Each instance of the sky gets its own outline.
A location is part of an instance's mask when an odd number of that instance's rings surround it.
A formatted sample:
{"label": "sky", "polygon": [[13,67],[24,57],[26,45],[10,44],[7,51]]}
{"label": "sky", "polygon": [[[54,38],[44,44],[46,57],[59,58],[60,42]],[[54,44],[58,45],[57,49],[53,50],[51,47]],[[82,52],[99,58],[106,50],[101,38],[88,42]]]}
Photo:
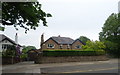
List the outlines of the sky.
{"label": "sky", "polygon": [[101,32],[106,19],[113,13],[118,13],[118,1],[120,0],[38,0],[42,6],[42,10],[43,10],[48,13],[51,13],[52,15],[52,17],[48,18],[47,19],[48,24],[47,22],[48,27],[43,26],[41,22],[39,25],[41,25],[35,30],[31,30],[26,34],[25,35],[25,30],[21,28],[20,27],[18,31],[17,32],[13,26],[6,26],[6,28],[4,32],[0,31],[0,34],[4,34],[10,38],[14,40],[15,38],[15,34],[18,33],[18,41],[20,45],[27,45],[25,46],[31,45],[37,47],[35,48],[40,48],[40,38],[43,33],[44,33],[44,40],[46,40],[51,37],[54,36],[58,36],[60,35],[62,37],[69,37],[75,40],[81,36],[85,36],[94,41],[97,40],[99,40],[99,32]]}

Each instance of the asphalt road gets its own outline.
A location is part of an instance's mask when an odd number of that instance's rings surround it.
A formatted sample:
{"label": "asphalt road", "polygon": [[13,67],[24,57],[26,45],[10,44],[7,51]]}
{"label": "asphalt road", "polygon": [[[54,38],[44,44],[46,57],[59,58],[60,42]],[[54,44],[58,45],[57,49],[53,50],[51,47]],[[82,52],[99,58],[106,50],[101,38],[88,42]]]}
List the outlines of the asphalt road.
{"label": "asphalt road", "polygon": [[34,62],[22,62],[11,65],[3,65],[1,70],[0,68],[0,74],[2,71],[2,75],[118,75],[118,60],[116,59],[110,59],[112,60],[105,61],[101,61],[85,62],[77,62],[61,63],[41,64],[34,64]]}
{"label": "asphalt road", "polygon": [[56,74],[63,73],[118,73],[118,63],[114,63],[111,62],[107,63],[97,63],[82,65],[69,66],[55,67],[51,67],[45,68],[41,68],[41,73],[47,73],[45,74],[50,73],[48,74],[53,73],[58,73]]}

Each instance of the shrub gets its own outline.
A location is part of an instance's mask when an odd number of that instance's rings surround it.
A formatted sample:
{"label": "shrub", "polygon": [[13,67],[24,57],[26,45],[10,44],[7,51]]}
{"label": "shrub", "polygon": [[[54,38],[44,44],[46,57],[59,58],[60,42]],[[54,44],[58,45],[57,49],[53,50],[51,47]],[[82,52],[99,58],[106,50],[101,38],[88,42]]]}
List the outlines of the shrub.
{"label": "shrub", "polygon": [[97,41],[87,41],[85,46],[84,44],[82,47],[84,49],[90,49],[94,50],[105,49],[106,47],[103,42]]}
{"label": "shrub", "polygon": [[21,53],[20,58],[23,59],[27,58],[27,54],[22,54]]}
{"label": "shrub", "polygon": [[2,53],[2,57],[14,57],[19,56],[17,55],[21,52],[18,53],[18,49],[17,51],[18,47],[17,48],[13,45],[10,45],[8,49],[7,50],[3,50]]}
{"label": "shrub", "polygon": [[97,51],[91,50],[44,50],[43,52],[43,56],[90,56],[103,55],[105,54],[105,51],[103,50],[95,50]]}

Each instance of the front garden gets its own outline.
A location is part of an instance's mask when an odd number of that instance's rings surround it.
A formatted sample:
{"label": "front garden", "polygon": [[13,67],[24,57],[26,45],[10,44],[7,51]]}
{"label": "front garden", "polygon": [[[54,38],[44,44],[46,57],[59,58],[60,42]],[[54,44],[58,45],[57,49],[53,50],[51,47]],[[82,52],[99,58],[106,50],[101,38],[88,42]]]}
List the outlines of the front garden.
{"label": "front garden", "polygon": [[104,51],[105,46],[103,42],[95,41],[96,42],[92,41],[88,41],[87,40],[86,45],[82,46],[82,49],[78,50],[64,50],[66,49],[59,50],[61,49],[57,50],[59,49],[55,50],[49,49],[43,50],[43,53],[38,55],[36,61],[35,59],[35,63],[39,64],[42,63],[55,63],[70,62],[74,62],[89,61],[99,61],[108,60],[108,58],[107,58],[105,50]]}
{"label": "front garden", "polygon": [[12,64],[20,62],[20,54],[21,54],[19,46],[15,46],[11,45],[10,47],[9,45],[9,49],[5,50],[2,51],[2,64]]}
{"label": "front garden", "polygon": [[83,45],[81,50],[67,50],[61,49],[63,50],[59,49],[61,50],[43,50],[43,56],[92,56],[105,55],[106,54],[105,49],[104,51],[105,46],[103,42],[95,41],[96,42],[92,41],[88,41],[87,40],[86,45]]}

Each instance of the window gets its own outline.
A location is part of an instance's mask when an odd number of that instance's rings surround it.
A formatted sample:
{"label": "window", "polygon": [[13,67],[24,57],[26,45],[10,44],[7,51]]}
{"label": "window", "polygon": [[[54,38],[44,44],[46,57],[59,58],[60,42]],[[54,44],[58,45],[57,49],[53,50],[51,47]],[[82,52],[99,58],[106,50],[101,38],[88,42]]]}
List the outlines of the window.
{"label": "window", "polygon": [[77,45],[76,48],[79,49],[82,47],[79,45]]}
{"label": "window", "polygon": [[62,43],[60,46],[60,49],[64,48],[63,47]]}
{"label": "window", "polygon": [[3,50],[5,50],[9,49],[10,45],[6,44],[3,44],[2,47]]}
{"label": "window", "polygon": [[70,49],[70,45],[68,43],[67,48]]}
{"label": "window", "polygon": [[48,44],[48,48],[54,48],[54,44]]}

